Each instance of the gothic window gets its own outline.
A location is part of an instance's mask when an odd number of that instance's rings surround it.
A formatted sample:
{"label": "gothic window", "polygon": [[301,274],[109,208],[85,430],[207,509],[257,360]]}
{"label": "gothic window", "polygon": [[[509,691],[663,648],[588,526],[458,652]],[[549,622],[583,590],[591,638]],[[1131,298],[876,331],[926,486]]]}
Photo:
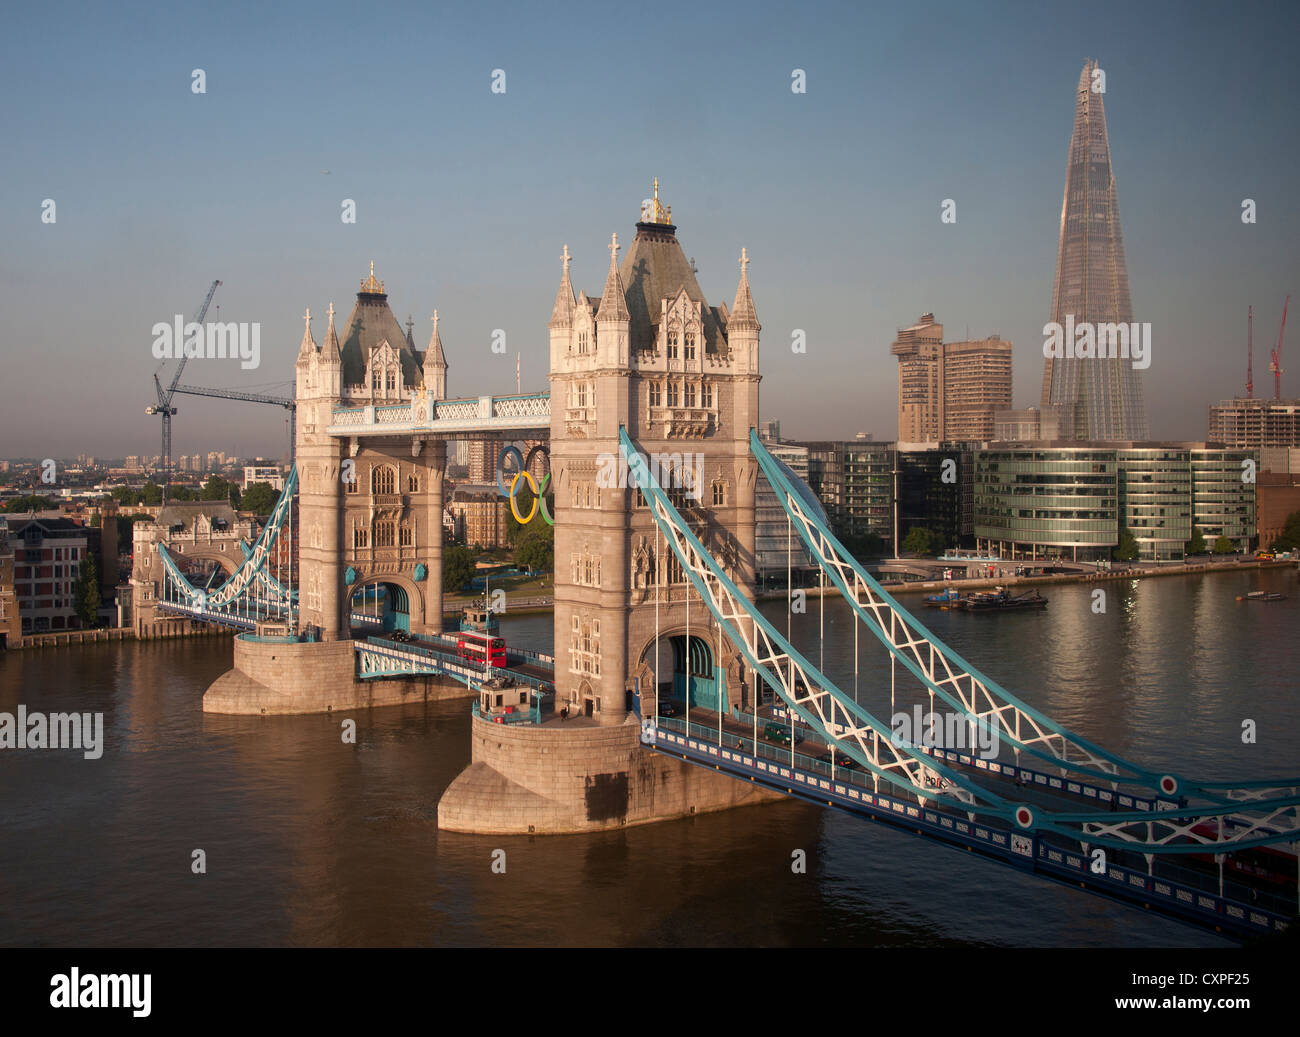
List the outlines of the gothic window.
{"label": "gothic window", "polygon": [[392,547],[394,544],[394,524],[390,521],[381,521],[376,524],[375,533],[375,547]]}
{"label": "gothic window", "polygon": [[368,529],[358,524],[354,529],[354,534],[353,545],[354,549],[363,549],[369,547],[369,533]]}
{"label": "gothic window", "polygon": [[667,385],[667,406],[671,408],[679,406],[679,388],[677,383],[670,381]]}
{"label": "gothic window", "polygon": [[394,391],[397,387],[397,378],[396,371],[390,367],[386,373],[386,389],[389,391]]}
{"label": "gothic window", "polygon": [[413,540],[413,531],[411,527],[407,525],[400,526],[400,546],[404,547],[408,547],[412,546]]}
{"label": "gothic window", "polygon": [[715,507],[720,506],[725,506],[726,502],[726,493],[725,484],[720,481],[715,481],[712,488],[713,492],[713,504]]}
{"label": "gothic window", "polygon": [[381,391],[383,387],[383,373],[381,369],[376,366],[372,370],[372,376],[371,383],[373,391]]}
{"label": "gothic window", "polygon": [[689,361],[695,359],[696,355],[696,339],[694,334],[688,332],[685,336],[685,359]]}
{"label": "gothic window", "polygon": [[684,388],[684,407],[693,408],[696,406],[696,385],[693,383],[687,383]]}
{"label": "gothic window", "polygon": [[704,382],[701,388],[701,407],[711,409],[714,405],[714,388],[711,382]]}
{"label": "gothic window", "polygon": [[351,474],[351,478],[344,481],[345,493],[354,493],[358,492],[359,486],[359,480],[356,476],[355,467],[353,467],[349,470],[345,470],[344,474]]}
{"label": "gothic window", "polygon": [[677,359],[678,355],[678,332],[670,329],[667,333],[667,354],[669,359]]}
{"label": "gothic window", "polygon": [[588,351],[588,334],[585,330],[578,333],[578,354],[586,354]]}
{"label": "gothic window", "polygon": [[658,407],[662,406],[662,388],[660,384],[656,382],[651,382],[648,386],[648,403],[650,407]]}
{"label": "gothic window", "polygon": [[396,479],[395,470],[389,466],[376,466],[372,471],[372,482],[371,493],[378,495],[391,495],[395,493]]}
{"label": "gothic window", "polygon": [[419,492],[419,476],[416,474],[410,474],[407,478],[407,492],[413,494]]}

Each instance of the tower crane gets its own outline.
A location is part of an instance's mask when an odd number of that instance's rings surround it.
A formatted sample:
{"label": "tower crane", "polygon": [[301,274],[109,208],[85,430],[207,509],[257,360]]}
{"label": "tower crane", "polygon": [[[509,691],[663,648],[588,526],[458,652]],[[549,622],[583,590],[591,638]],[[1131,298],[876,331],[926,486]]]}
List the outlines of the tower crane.
{"label": "tower crane", "polygon": [[180,385],[173,385],[173,392],[184,394],[206,397],[237,400],[281,406],[289,412],[289,440],[290,448],[289,455],[291,464],[295,457],[296,407],[296,399],[242,391]]}
{"label": "tower crane", "polygon": [[[172,400],[187,359],[182,349],[180,360],[169,388],[165,392],[158,376],[161,364],[154,374],[154,378],[158,403],[146,408],[146,415],[162,415],[161,447],[162,475],[162,503],[165,508],[169,500],[172,418],[178,412],[172,405]],[[216,290],[223,283],[219,280],[214,280],[201,307],[193,323],[202,325]]]}
{"label": "tower crane", "polygon": [[1280,376],[1283,371],[1280,361],[1288,306],[1290,295],[1288,294],[1284,303],[1284,308],[1277,346],[1272,350],[1270,366],[1270,370],[1273,374],[1275,379],[1275,400],[1280,400]]}

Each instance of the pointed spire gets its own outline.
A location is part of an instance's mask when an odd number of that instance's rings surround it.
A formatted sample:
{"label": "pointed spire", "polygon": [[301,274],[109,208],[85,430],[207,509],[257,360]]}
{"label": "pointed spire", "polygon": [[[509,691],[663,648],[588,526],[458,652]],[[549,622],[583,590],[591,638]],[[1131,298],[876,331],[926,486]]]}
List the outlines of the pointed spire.
{"label": "pointed spire", "polygon": [[617,233],[613,233],[609,248],[611,255],[611,264],[597,314],[597,320],[602,321],[622,320],[626,321],[630,319],[617,262],[618,244]]}
{"label": "pointed spire", "polygon": [[304,314],[305,326],[304,333],[298,356],[299,360],[309,358],[316,352],[316,345],[311,333],[311,318],[310,311],[308,308]]}
{"label": "pointed spire", "polygon": [[341,362],[341,352],[338,338],[334,323],[334,307],[331,300],[328,310],[328,325],[326,338],[321,351],[322,361],[330,363]]}
{"label": "pointed spire", "polygon": [[433,326],[430,342],[425,353],[424,367],[427,370],[433,367],[440,367],[443,371],[448,367],[440,338],[438,327],[439,318],[437,309],[435,309],[431,318]]}
{"label": "pointed spire", "polygon": [[741,274],[735,299],[728,322],[728,329],[758,330],[759,326],[747,276],[747,266],[751,261],[747,255],[747,250],[743,247],[740,259]]}
{"label": "pointed spire", "polygon": [[562,253],[563,270],[562,279],[557,294],[549,325],[551,327],[563,327],[571,324],[574,310],[574,294],[569,273],[569,266],[571,258],[566,243]]}
{"label": "pointed spire", "polygon": [[408,312],[408,319],[406,323],[407,332],[406,337],[407,344],[409,349],[414,353],[415,349],[412,335],[413,325],[414,324],[413,319]]}

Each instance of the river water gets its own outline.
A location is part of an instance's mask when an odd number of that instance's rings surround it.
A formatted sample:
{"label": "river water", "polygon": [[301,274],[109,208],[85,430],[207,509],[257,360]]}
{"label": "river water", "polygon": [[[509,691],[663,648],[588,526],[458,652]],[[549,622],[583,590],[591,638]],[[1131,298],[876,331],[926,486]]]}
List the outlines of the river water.
{"label": "river water", "polygon": [[[237,718],[203,715],[201,693],[231,663],[228,640],[194,640],[0,653],[0,711],[103,711],[106,747],[97,761],[71,750],[0,750],[0,946],[836,945],[1217,946],[1216,937],[914,837],[806,804],[785,802],[590,836],[498,838],[439,833],[435,825],[438,796],[469,761],[469,705],[461,701],[358,712],[356,745],[341,740],[339,716]],[[1271,570],[1106,583],[1106,611],[1094,612],[1093,585],[1051,586],[1046,612],[985,615],[926,611],[920,618],[970,663],[1078,733],[1137,762],[1198,777],[1268,778],[1300,770],[1300,721],[1294,644],[1300,601],[1295,570]],[[844,604],[813,600],[791,621],[796,644],[846,689],[854,688],[853,626]],[[880,717],[889,716],[889,668],[879,647],[860,642],[858,694]],[[507,640],[549,651],[551,616],[506,617]],[[1286,602],[1236,602],[1235,596],[1257,588],[1282,591]],[[763,610],[784,630],[785,603],[769,602]],[[807,852],[807,873],[791,871],[796,849]],[[1242,743],[1244,720],[1255,721],[1257,741]],[[206,854],[206,873],[192,873],[193,851]],[[491,868],[497,849],[505,850],[505,874]]]}

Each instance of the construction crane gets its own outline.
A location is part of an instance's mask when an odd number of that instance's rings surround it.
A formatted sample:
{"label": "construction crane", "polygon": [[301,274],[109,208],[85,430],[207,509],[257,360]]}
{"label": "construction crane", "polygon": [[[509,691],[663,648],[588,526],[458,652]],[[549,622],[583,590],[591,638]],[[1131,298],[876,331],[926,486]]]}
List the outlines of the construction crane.
{"label": "construction crane", "polygon": [[1280,376],[1283,371],[1280,360],[1290,295],[1288,294],[1284,303],[1284,308],[1277,346],[1272,352],[1271,356],[1270,369],[1274,376],[1275,382],[1275,400],[1280,400]]}
{"label": "construction crane", "polygon": [[296,399],[241,391],[209,388],[183,385],[173,385],[172,391],[178,393],[213,398],[239,400],[249,402],[268,404],[284,407],[289,413],[289,455],[291,464],[295,457]]}
{"label": "construction crane", "polygon": [[[169,500],[172,418],[178,412],[172,405],[172,400],[187,359],[182,348],[180,360],[169,388],[164,392],[158,374],[162,367],[161,363],[154,375],[158,403],[145,409],[147,415],[162,415],[161,450],[162,474],[162,506],[166,506]],[[202,325],[216,290],[223,283],[219,280],[214,280],[201,307],[193,323]]]}

